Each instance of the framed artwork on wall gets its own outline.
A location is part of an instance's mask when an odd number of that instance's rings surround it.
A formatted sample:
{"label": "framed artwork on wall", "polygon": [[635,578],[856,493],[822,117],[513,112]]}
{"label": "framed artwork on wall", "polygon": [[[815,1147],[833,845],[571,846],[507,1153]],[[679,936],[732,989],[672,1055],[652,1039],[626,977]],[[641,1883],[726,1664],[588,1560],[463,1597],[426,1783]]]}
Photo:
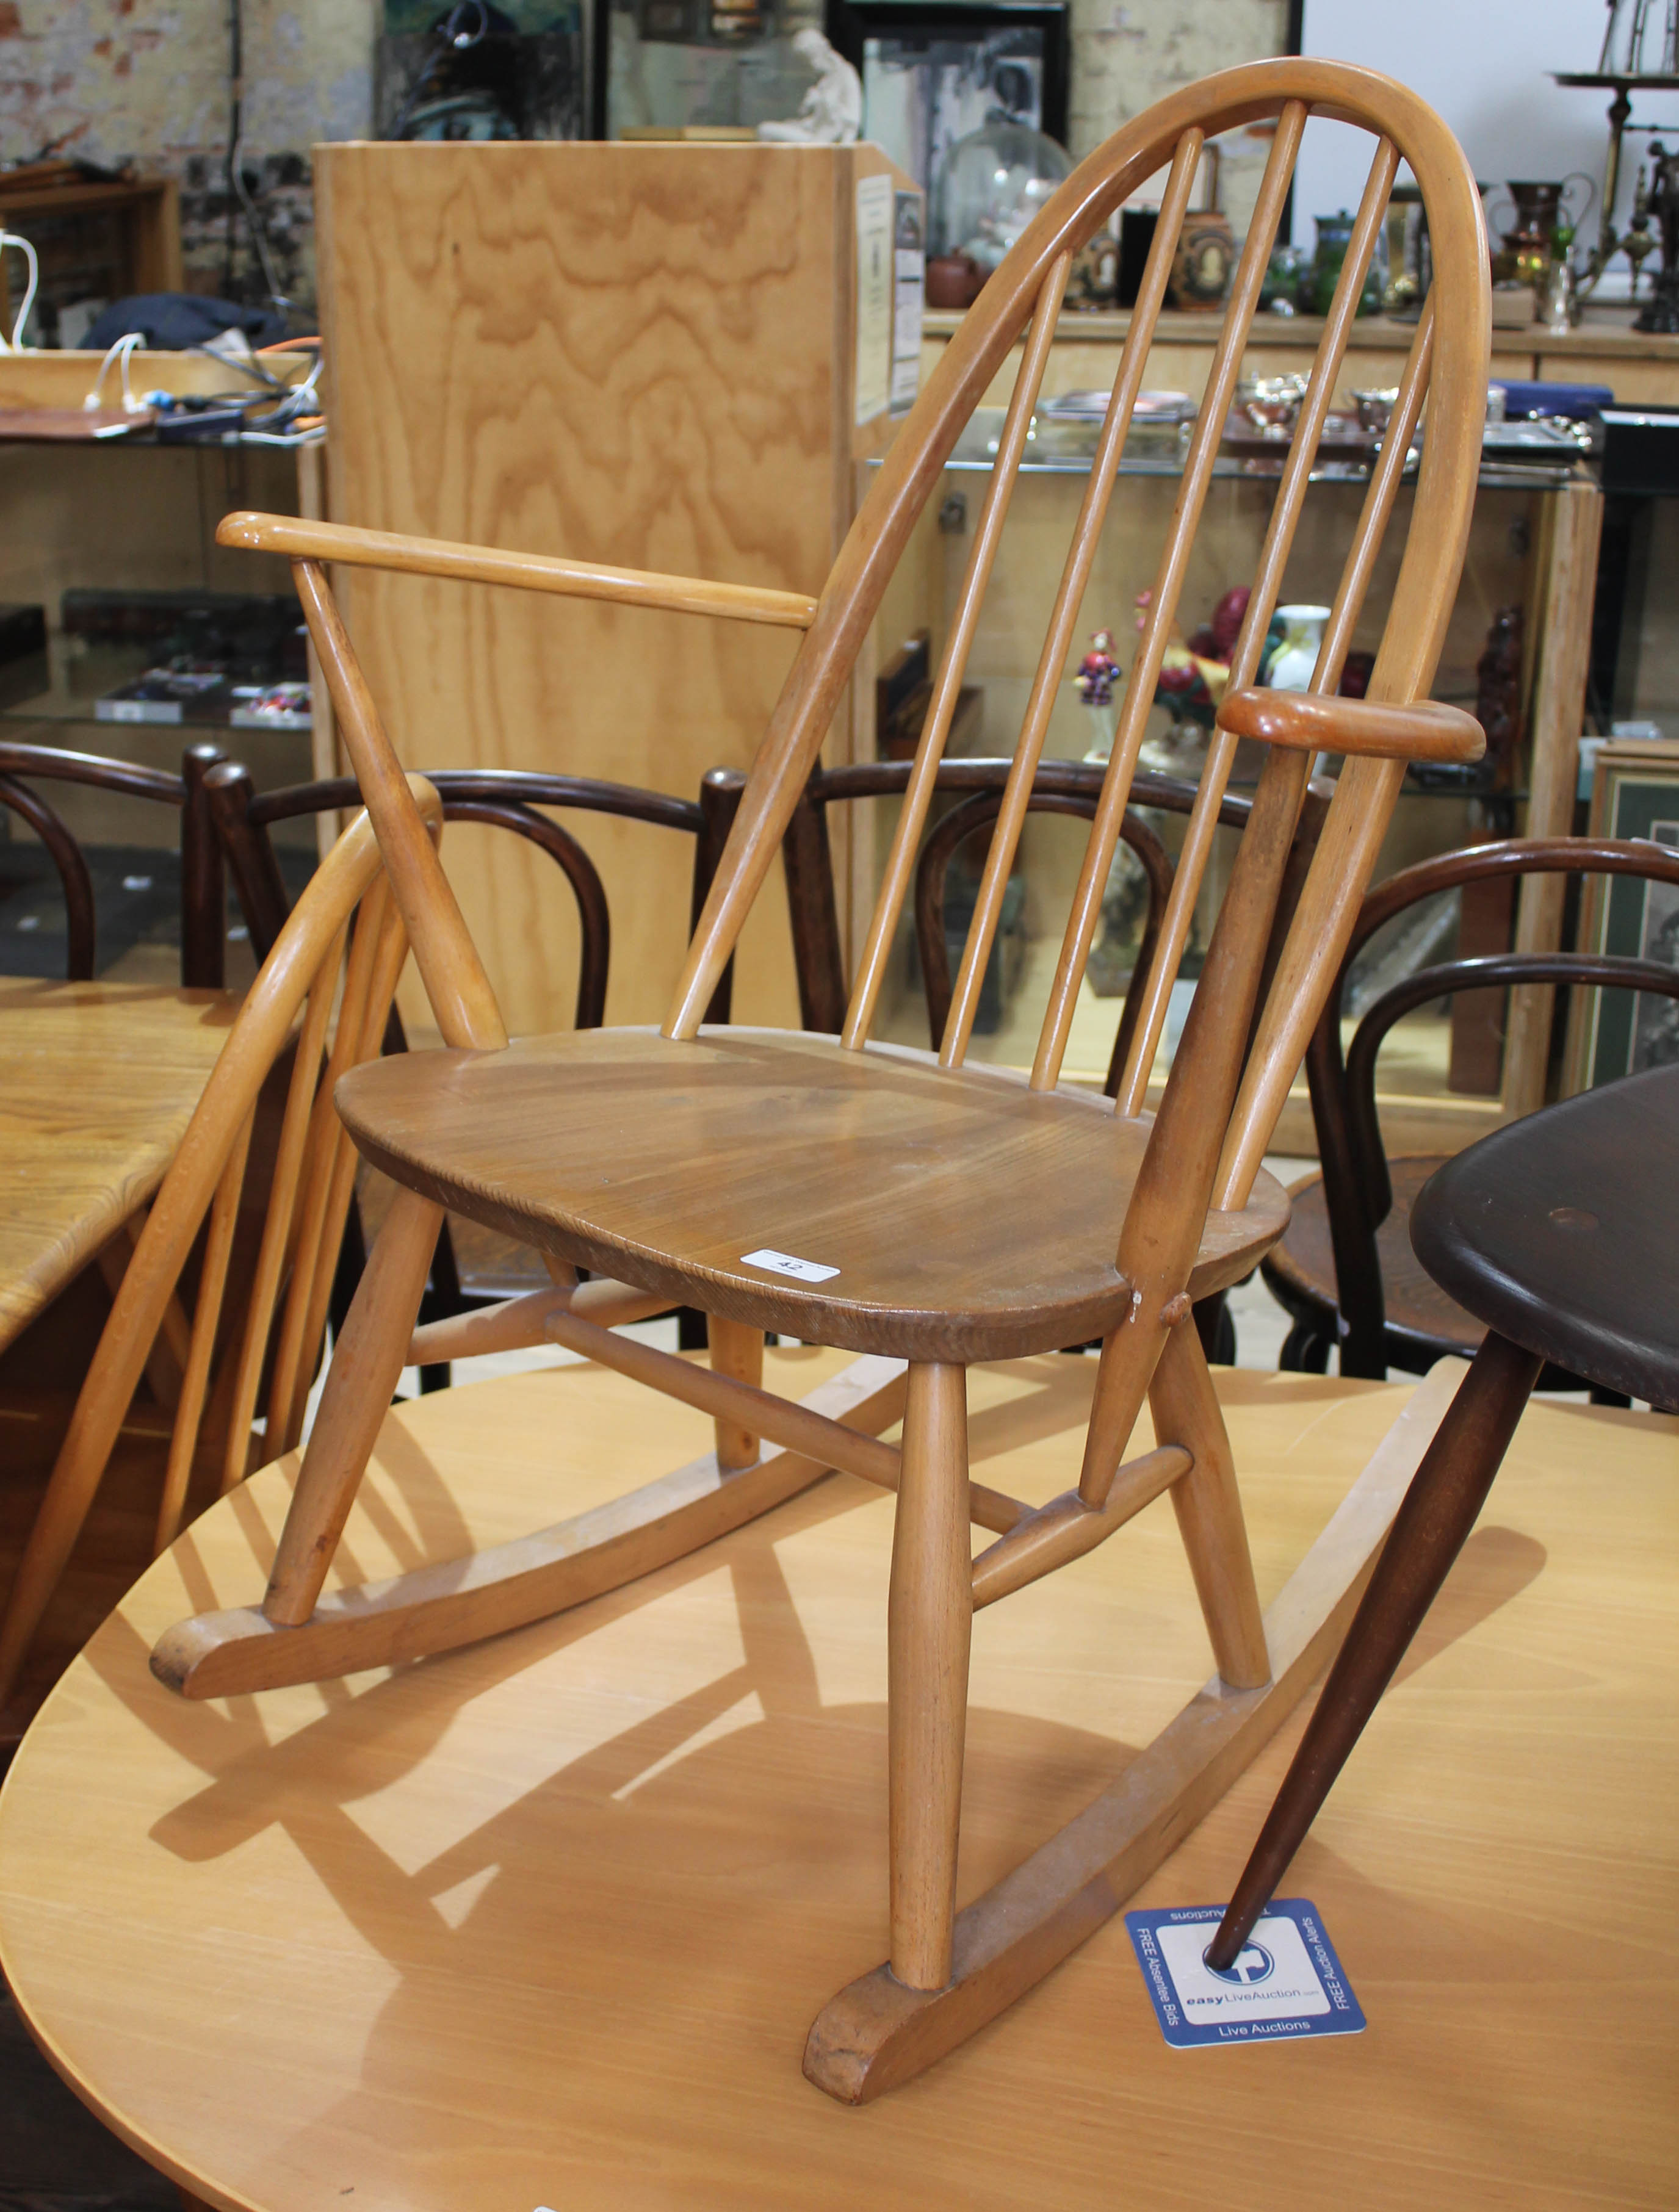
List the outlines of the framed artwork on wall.
{"label": "framed artwork on wall", "polygon": [[989,124],[1005,119],[1021,122],[1064,144],[1068,124],[1068,31],[1065,0],[829,0],[825,27],[830,42],[861,72],[864,100],[862,133],[922,185],[932,218],[941,163],[955,143]]}
{"label": "framed artwork on wall", "polygon": [[589,126],[586,13],[582,0],[503,0],[498,7],[477,0],[451,9],[435,0],[384,0],[381,30],[375,56],[374,134],[385,139],[459,141],[581,138]]}
{"label": "framed artwork on wall", "polygon": [[[1592,989],[1574,992],[1570,1009],[1566,1088],[1572,1093],[1658,1066],[1679,1064],[1679,1001],[1652,994]],[[1605,744],[1597,756],[1589,834],[1617,838],[1643,838],[1679,852],[1679,744],[1633,741]],[[1588,878],[1583,892],[1578,940],[1579,949],[1638,958],[1679,969],[1679,886],[1624,878]]]}

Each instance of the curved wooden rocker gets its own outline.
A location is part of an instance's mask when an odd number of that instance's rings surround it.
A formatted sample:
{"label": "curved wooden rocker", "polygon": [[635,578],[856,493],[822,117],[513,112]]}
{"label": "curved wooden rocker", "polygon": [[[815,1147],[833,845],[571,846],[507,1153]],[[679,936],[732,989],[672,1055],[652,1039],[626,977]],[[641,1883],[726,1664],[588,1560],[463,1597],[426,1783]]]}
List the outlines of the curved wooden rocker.
{"label": "curved wooden rocker", "polygon": [[[903,428],[817,601],[252,516],[230,518],[222,540],[287,552],[446,1049],[354,1068],[336,1094],[356,1145],[400,1186],[332,1365],[263,1607],[184,1623],[161,1641],[154,1665],[187,1696],[217,1695],[441,1649],[608,1587],[763,1508],[831,1465],[897,1492],[889,1611],[891,1961],[834,2001],[812,2033],[806,2071],[834,2095],[857,2101],[907,2076],[1006,2004],[1106,1916],[1250,1758],[1328,1655],[1428,1431],[1439,1393],[1427,1391],[1271,1613],[1261,1619],[1231,1453],[1192,1321],[1190,1302],[1244,1273],[1282,1232],[1287,1202],[1260,1162],[1354,918],[1408,757],[1475,758],[1479,727],[1427,698],[1461,566],[1479,462],[1490,327],[1485,243],[1472,173],[1433,112],[1390,80],[1299,58],[1237,69],[1161,102],[1079,167],[989,282]],[[344,629],[325,578],[332,561],[624,600],[803,629],[662,1032],[605,1030],[512,1043]],[[1114,1107],[1059,1083],[1072,1017],[1143,733],[1302,131],[1314,107],[1374,136],[1371,173],[1276,501]],[[983,973],[1205,137],[1259,121],[1274,125],[1271,151],[1135,655],[1030,1079],[964,1066]],[[868,1035],[1075,251],[1141,182],[1166,167],[1162,216],[1052,612],[938,1055],[875,1046]],[[973,1613],[1100,1543],[1163,1489],[1171,1494],[1211,1639],[1218,1676],[1104,1800],[958,1921],[952,1905]],[[894,565],[967,417],[1019,340],[1024,359],[841,1035],[703,1030],[703,1012],[776,854]],[[615,1507],[494,1554],[321,1603],[325,1576],[397,1373],[406,1361],[551,1339],[715,1415],[715,1454]],[[1436,270],[1306,697],[1250,690],[1399,160],[1422,187]],[[965,1366],[1096,1337],[1104,1344],[1078,1486],[1036,1510],[969,1482]],[[605,1279],[411,1334],[430,1247],[445,1204]],[[1159,1115],[1141,1109],[1239,736],[1269,749]],[[1409,530],[1366,700],[1335,696],[1426,395],[1428,424]],[[1291,928],[1272,962],[1265,950],[1311,763],[1320,749],[1347,757]],[[757,1388],[768,1328],[861,1354],[829,1395],[795,1407]],[[613,1334],[609,1322],[675,1298],[711,1316],[710,1371]],[[1126,1458],[1146,1399],[1156,1443]],[[902,1409],[901,1445],[874,1437]]]}

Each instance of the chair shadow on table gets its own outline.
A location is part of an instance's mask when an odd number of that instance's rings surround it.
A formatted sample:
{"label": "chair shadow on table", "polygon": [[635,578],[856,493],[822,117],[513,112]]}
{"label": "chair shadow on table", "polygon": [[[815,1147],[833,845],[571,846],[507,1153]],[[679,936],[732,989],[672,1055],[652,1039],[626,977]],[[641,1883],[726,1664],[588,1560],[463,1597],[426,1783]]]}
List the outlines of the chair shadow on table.
{"label": "chair shadow on table", "polygon": [[[505,2084],[503,2122],[515,2141],[563,2131],[568,2103],[599,2141],[636,2125],[647,2084],[601,2055],[606,2027],[642,2020],[655,2075],[679,2045],[691,2111],[723,2112],[728,2084],[771,2068],[771,2091],[819,2106],[798,2075],[804,2031],[835,1984],[878,1953],[885,1939],[885,1700],[824,1704],[821,1670],[794,1595],[800,1540],[858,1513],[889,1513],[873,1489],[836,1475],[723,1540],[636,1583],[493,1642],[359,1682],[319,1685],[325,1711],[271,1741],[259,1698],[189,1705],[150,1680],[146,1637],[119,1614],[86,1655],[111,1691],[207,1780],[154,1822],[150,1839],[180,1860],[207,1864],[278,1828],[362,1942],[400,1978],[370,2021],[356,2085],[287,2142],[297,2172],[324,2170],[358,2100],[399,2097],[413,2155],[445,2154],[471,2085]],[[587,1639],[630,1629],[649,1657],[642,1709],[569,1758],[544,1732],[543,1694],[501,1741],[509,1747],[508,1802],[455,1833],[446,1764],[423,1799],[420,1834],[381,1796],[415,1775],[472,1703],[480,1744],[487,1700]],[[961,1897],[976,1895],[1113,1782],[1140,1743],[976,1701],[970,1716]],[[1519,1594],[1544,1566],[1543,1547],[1511,1529],[1485,1529],[1472,1540],[1406,1662],[1412,1674]],[[464,1552],[468,1534],[439,1469],[413,1438],[381,1458],[392,1480],[374,1500],[386,1540],[420,1559],[448,1552],[451,1516]],[[720,1571],[730,1577],[706,1647],[739,1655],[690,1686],[660,1681],[658,1606]],[[997,1457],[1068,1427],[1066,1362],[1041,1362],[1042,1383],[974,1414],[975,1459]],[[278,1517],[244,1490],[232,1497],[257,1577],[271,1559]],[[228,1602],[225,1561],[216,1589],[190,1529],[175,1548],[192,1604]],[[1338,1401],[1338,1385],[1306,1376],[1234,1380],[1236,1394]],[[1259,1819],[1268,1785],[1252,1775],[1238,1786],[1243,1828]],[[977,2039],[976,2057],[999,2033],[1031,2042],[1030,2023],[1014,2018]],[[486,1795],[482,1774],[460,1796],[471,1820]],[[1297,1717],[1255,1775],[1292,1750]],[[934,2086],[969,2062],[958,2056],[928,2078]],[[1339,1894],[1360,1878],[1335,1872]],[[1320,1850],[1313,1878],[1335,1862]]]}

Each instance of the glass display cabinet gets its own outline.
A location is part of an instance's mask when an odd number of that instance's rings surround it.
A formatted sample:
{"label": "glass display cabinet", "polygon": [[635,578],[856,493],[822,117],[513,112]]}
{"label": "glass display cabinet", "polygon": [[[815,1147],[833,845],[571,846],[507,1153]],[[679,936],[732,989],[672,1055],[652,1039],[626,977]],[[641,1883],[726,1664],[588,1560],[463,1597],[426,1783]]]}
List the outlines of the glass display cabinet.
{"label": "glass display cabinet", "polygon": [[[77,422],[100,356],[60,353],[10,356],[0,368],[0,740],[94,756],[178,777],[186,748],[208,743],[247,767],[259,790],[309,779],[318,758],[332,759],[330,732],[313,728],[301,617],[285,563],[218,550],[214,532],[223,513],[246,505],[295,512],[319,471],[319,447],[165,439],[161,422],[124,423],[115,375],[105,383],[117,435],[87,430]],[[96,974],[118,980],[174,981],[181,915],[179,808],[146,797],[52,779],[34,786],[81,846],[93,883]],[[66,919],[56,872],[36,835],[9,808],[0,808],[0,972],[64,978]],[[134,362],[136,390],[212,391],[229,373],[209,356],[141,353]],[[282,825],[283,865],[296,884],[306,878],[317,848],[313,824]],[[240,915],[230,912],[225,973],[235,986],[252,972]]]}
{"label": "glass display cabinet", "polygon": [[[1420,859],[1499,835],[1570,828],[1601,497],[1582,434],[1528,424],[1490,433],[1464,572],[1440,659],[1435,695],[1481,714],[1493,742],[1476,769],[1410,772],[1389,830],[1376,878]],[[1006,525],[948,754],[1004,757],[1013,751],[1100,422],[1065,399],[1040,404]],[[1422,1009],[1397,1025],[1384,1050],[1379,1082],[1390,1149],[1453,1150],[1500,1119],[1538,1103],[1546,1082],[1545,1008],[1505,1007],[1491,992]],[[853,758],[908,750],[919,731],[916,679],[936,670],[993,464],[1002,410],[981,410],[952,455],[888,592],[855,691]],[[1177,491],[1190,409],[1166,396],[1133,430],[1050,727],[1045,758],[1104,759],[1113,725],[1079,680],[1086,653],[1126,665]],[[1203,683],[1196,698],[1193,656],[1216,656],[1232,602],[1256,564],[1281,469],[1259,434],[1226,440],[1180,602],[1182,691],[1156,693],[1141,765],[1193,780],[1204,757],[1212,707]],[[997,1063],[1028,1067],[1084,848],[1086,822],[1034,814],[1024,835],[972,1052]],[[1291,654],[1310,672],[1315,630],[1353,535],[1368,476],[1371,440],[1360,439],[1349,400],[1339,448],[1325,438],[1287,572],[1272,673],[1287,682]],[[1367,950],[1350,995],[1353,1013],[1397,976],[1456,954],[1556,940],[1556,915],[1514,908],[1500,885],[1485,902],[1451,894],[1413,912]],[[1121,845],[1066,1061],[1068,1078],[1099,1086],[1104,1077],[1147,909],[1141,866]],[[1153,1080],[1162,1086],[1219,902],[1237,832],[1221,829]],[[891,833],[893,801],[856,809],[849,854],[852,914],[868,913]],[[879,1036],[925,1046],[928,1027],[913,933],[906,925]],[[982,828],[952,857],[945,888],[946,935],[958,943],[985,851]],[[1402,494],[1354,649],[1375,645],[1408,520],[1408,491]],[[1315,1151],[1303,1080],[1278,1133],[1281,1151]],[[1144,817],[1171,852],[1182,842],[1183,817],[1151,807]]]}

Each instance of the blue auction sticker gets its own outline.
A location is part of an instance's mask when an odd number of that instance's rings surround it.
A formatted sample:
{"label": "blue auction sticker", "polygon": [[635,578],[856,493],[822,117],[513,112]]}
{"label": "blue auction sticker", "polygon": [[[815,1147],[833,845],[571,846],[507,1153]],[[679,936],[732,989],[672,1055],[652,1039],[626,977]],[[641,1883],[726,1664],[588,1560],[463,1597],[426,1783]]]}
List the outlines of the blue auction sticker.
{"label": "blue auction sticker", "polygon": [[1367,2025],[1313,1905],[1304,1899],[1274,1899],[1229,1970],[1214,1972],[1203,1956],[1225,1911],[1222,1905],[1129,1911],[1124,1917],[1152,2002],[1167,2045],[1178,2048],[1356,2033]]}

